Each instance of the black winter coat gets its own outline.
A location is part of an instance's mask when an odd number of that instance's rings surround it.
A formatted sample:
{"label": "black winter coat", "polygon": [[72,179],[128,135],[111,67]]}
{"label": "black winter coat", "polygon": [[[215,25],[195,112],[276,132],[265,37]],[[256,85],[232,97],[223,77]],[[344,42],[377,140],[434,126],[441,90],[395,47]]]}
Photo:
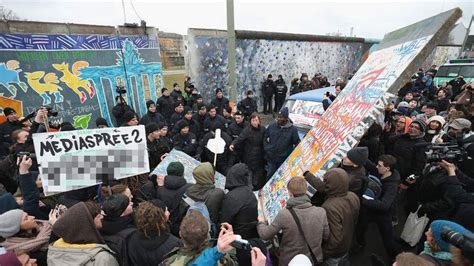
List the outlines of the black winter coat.
{"label": "black winter coat", "polygon": [[169,134],[173,135],[174,129],[175,126],[177,122],[184,118],[184,112],[179,113],[175,112],[171,115],[171,116],[168,127],[169,126],[168,130]]}
{"label": "black winter coat", "polygon": [[395,168],[399,171],[401,179],[403,180],[411,174],[420,175],[424,167],[426,159],[425,150],[422,148],[415,149],[415,144],[425,143],[424,135],[417,138],[412,138],[407,134],[400,135],[394,136],[388,141],[392,143],[393,150],[388,152],[390,154],[394,156],[397,160],[397,164]]}
{"label": "black winter coat", "polygon": [[157,101],[157,109],[163,116],[168,122],[174,112],[174,101],[172,97],[168,96],[161,96]]}
{"label": "black winter coat", "polygon": [[201,135],[201,128],[198,122],[193,119],[189,120],[183,117],[183,119],[179,120],[173,128],[172,136],[173,135],[175,135],[179,133],[180,124],[182,123],[186,123],[187,121],[189,128],[189,132],[193,133],[197,137],[195,138],[200,139]]}
{"label": "black winter coat", "polygon": [[386,178],[380,178],[382,185],[382,193],[378,199],[370,200],[362,198],[361,202],[363,206],[367,207],[371,212],[378,214],[385,214],[390,213],[394,202],[398,192],[398,188],[400,181],[400,176],[397,170],[392,170],[392,174]]}
{"label": "black winter coat", "polygon": [[15,130],[20,129],[24,126],[18,121],[12,122],[7,121],[1,124],[0,125],[0,158],[1,158],[8,155],[8,151],[10,146],[14,143],[11,137],[11,135]]}
{"label": "black winter coat", "polygon": [[297,128],[290,122],[283,126],[279,126],[275,121],[274,123],[270,124],[265,131],[265,139],[264,143],[265,157],[267,161],[269,161],[280,164],[283,163],[300,141]]}
{"label": "black winter coat", "polygon": [[150,170],[153,171],[156,167],[161,161],[161,157],[166,153],[170,152],[172,147],[169,146],[165,141],[161,141],[161,138],[152,142],[151,142],[147,140],[147,147],[149,159]]}
{"label": "black winter coat", "polygon": [[163,260],[165,255],[177,247],[182,247],[182,241],[176,237],[169,233],[164,232],[163,231],[161,235],[148,238],[141,232],[137,231],[131,235],[128,244],[128,251],[129,259],[132,265],[159,265]]}
{"label": "black winter coat", "polygon": [[250,116],[253,112],[257,112],[257,104],[255,100],[251,98],[247,97],[246,98],[240,101],[237,105],[237,109],[243,113],[245,117],[250,117]]}
{"label": "black winter coat", "polygon": [[179,235],[179,228],[181,219],[179,211],[179,207],[181,199],[187,188],[192,185],[187,183],[184,177],[183,177],[169,175],[164,178],[164,186],[158,187],[156,196],[163,201],[166,205],[170,214],[170,219],[169,217],[170,224],[170,228],[171,232],[175,235]]}
{"label": "black winter coat", "polygon": [[422,205],[421,211],[427,213],[430,219],[430,220],[441,219],[448,219],[453,216],[458,206],[463,203],[474,203],[474,196],[466,192],[463,188],[463,184],[458,180],[456,176],[448,176],[446,172],[438,169],[430,173],[419,178],[416,183],[416,192],[418,199],[418,203]]}
{"label": "black winter coat", "polygon": [[245,121],[242,121],[242,123],[238,124],[234,121],[229,125],[227,132],[227,133],[233,140],[237,138],[240,135],[244,128],[248,127],[249,123]]}
{"label": "black winter coat", "polygon": [[242,148],[244,154],[243,161],[249,167],[251,171],[257,171],[265,165],[263,145],[264,141],[265,128],[262,126],[255,128],[250,125],[241,131],[243,132],[231,143],[238,149]]}
{"label": "black winter coat", "polygon": [[220,223],[229,222],[233,227],[234,233],[240,235],[245,239],[258,238],[258,234],[256,230],[258,211],[258,202],[253,193],[252,190],[250,173],[248,168],[245,164],[239,163],[230,168],[226,177],[226,183],[225,187],[230,191],[224,196],[220,218]]}
{"label": "black winter coat", "polygon": [[288,90],[287,86],[284,80],[276,80],[274,84],[275,84],[275,96],[277,97],[281,97],[285,98]]}
{"label": "black winter coat", "polygon": [[222,116],[224,108],[228,108],[229,106],[229,100],[225,97],[223,97],[220,99],[216,97],[211,102],[211,104],[215,106],[217,114]]}
{"label": "black winter coat", "polygon": [[153,113],[152,112],[148,112],[140,119],[139,124],[142,125],[147,125],[148,123],[155,122],[155,123],[166,122],[165,118],[161,114],[157,112]]}
{"label": "black winter coat", "polygon": [[135,112],[134,111],[129,105],[125,104],[118,104],[114,106],[112,110],[112,113],[115,118],[115,122],[116,122],[115,126],[118,127],[124,124],[129,121],[124,121],[123,116],[126,112],[131,111]]}
{"label": "black winter coat", "polygon": [[130,228],[134,228],[135,226],[134,219],[133,215],[126,215],[128,216],[123,216],[116,218],[110,218],[106,216],[102,221],[102,227],[100,231],[102,234],[107,235],[114,235],[125,229]]}
{"label": "black winter coat", "polygon": [[192,133],[185,134],[187,135],[178,134],[173,137],[174,147],[175,149],[183,152],[192,157],[196,155],[198,147],[198,142],[196,136]]}
{"label": "black winter coat", "polygon": [[219,128],[222,131],[226,131],[228,126],[227,122],[229,121],[220,115],[217,115],[214,117],[207,117],[204,121],[204,126],[203,128],[205,133],[209,132],[210,131],[214,131]]}
{"label": "black winter coat", "polygon": [[[221,138],[225,140],[226,145],[224,149],[224,153],[217,155],[216,162],[216,170],[221,173],[225,175],[226,173],[229,157],[229,147],[232,142],[231,137],[226,133],[221,131]],[[199,153],[201,157],[201,162],[210,162],[212,165],[214,161],[214,153],[207,148],[207,144],[210,139],[215,138],[215,133],[212,131],[203,136],[200,142]]]}
{"label": "black winter coat", "polygon": [[182,102],[184,105],[184,98],[181,91],[180,90],[178,91],[173,89],[173,90],[170,95],[175,103],[178,102]]}
{"label": "black winter coat", "polygon": [[262,95],[265,97],[272,97],[275,92],[275,85],[273,80],[270,80],[268,79],[264,81],[262,85]]}

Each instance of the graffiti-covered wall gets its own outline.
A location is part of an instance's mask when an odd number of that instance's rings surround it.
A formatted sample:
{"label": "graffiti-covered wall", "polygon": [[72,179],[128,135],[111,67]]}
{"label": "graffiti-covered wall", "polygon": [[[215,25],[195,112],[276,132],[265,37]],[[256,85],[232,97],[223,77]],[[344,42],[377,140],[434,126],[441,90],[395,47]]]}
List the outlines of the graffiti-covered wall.
{"label": "graffiti-covered wall", "polygon": [[[362,42],[297,41],[283,40],[249,39],[238,39],[236,41],[236,60],[237,88],[238,100],[242,98],[246,90],[254,90],[259,96],[261,83],[270,73],[276,76],[282,74],[289,87],[292,78],[300,77],[301,73],[307,73],[311,77],[316,73],[321,73],[329,78],[333,82],[339,77],[346,77],[348,73],[358,68],[365,53],[370,47]],[[228,93],[227,83],[228,79],[227,70],[227,40],[224,32],[199,30],[189,29],[188,34],[188,59],[190,75],[195,81],[196,85],[207,100],[213,98],[215,89],[222,88]]]}
{"label": "graffiti-covered wall", "polygon": [[93,128],[95,119],[102,115],[111,125],[114,120],[111,110],[115,103],[116,87],[120,81],[127,89],[126,100],[136,111],[140,115],[146,113],[145,99],[157,100],[157,92],[162,82],[162,67],[160,61],[160,54],[157,39],[152,39],[145,35],[133,36],[99,35],[76,35],[0,34],[0,96],[2,100],[2,106],[22,102],[22,110],[17,110],[18,113],[29,114],[41,106],[49,105],[60,113],[56,119],[61,118],[72,123],[77,128]]}

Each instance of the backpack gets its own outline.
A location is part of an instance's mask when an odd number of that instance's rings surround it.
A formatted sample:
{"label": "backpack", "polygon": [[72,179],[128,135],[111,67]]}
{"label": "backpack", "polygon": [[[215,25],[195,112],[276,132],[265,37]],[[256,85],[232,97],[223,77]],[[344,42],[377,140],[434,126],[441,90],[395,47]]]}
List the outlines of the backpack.
{"label": "backpack", "polygon": [[103,237],[107,245],[111,250],[115,252],[114,256],[119,264],[121,266],[126,266],[130,265],[128,257],[128,247],[127,249],[128,240],[133,233],[138,229],[135,228],[127,228],[114,235],[107,235]]}
{"label": "backpack", "polygon": [[377,199],[381,196],[382,192],[382,184],[380,180],[380,179],[375,176],[371,175],[369,175],[368,178],[369,182],[368,180],[367,188],[364,193],[363,195],[366,197],[369,197],[373,199]]}
{"label": "backpack", "polygon": [[210,226],[210,231],[211,237],[216,237],[217,235],[217,226],[211,221],[209,212],[205,202],[195,201],[191,198],[185,194],[184,193],[179,207],[180,216],[182,217],[182,218],[190,212],[195,211],[200,212],[203,216],[208,222]]}

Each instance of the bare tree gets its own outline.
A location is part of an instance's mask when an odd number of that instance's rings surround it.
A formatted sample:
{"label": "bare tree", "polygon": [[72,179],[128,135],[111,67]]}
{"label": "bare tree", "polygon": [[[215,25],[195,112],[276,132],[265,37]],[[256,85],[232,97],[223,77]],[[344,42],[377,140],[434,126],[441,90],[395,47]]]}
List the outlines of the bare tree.
{"label": "bare tree", "polygon": [[7,8],[2,5],[0,5],[0,19],[3,20],[20,20],[20,17],[15,14],[12,10]]}

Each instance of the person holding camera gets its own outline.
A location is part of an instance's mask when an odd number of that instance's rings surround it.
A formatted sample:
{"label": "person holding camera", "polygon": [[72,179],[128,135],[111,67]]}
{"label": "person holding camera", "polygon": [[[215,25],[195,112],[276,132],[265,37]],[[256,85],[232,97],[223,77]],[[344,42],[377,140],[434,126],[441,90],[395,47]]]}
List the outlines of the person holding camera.
{"label": "person holding camera", "polygon": [[9,107],[3,108],[3,113],[6,117],[6,121],[0,125],[0,159],[8,155],[8,151],[9,147],[13,144],[13,140],[11,138],[12,133],[16,130],[21,129],[23,126],[19,119],[18,115],[14,109]]}
{"label": "person holding camera", "polygon": [[448,84],[452,86],[452,92],[451,100],[454,101],[456,96],[460,94],[461,93],[461,89],[466,83],[463,76],[461,75],[460,75],[455,78],[449,81]]}

